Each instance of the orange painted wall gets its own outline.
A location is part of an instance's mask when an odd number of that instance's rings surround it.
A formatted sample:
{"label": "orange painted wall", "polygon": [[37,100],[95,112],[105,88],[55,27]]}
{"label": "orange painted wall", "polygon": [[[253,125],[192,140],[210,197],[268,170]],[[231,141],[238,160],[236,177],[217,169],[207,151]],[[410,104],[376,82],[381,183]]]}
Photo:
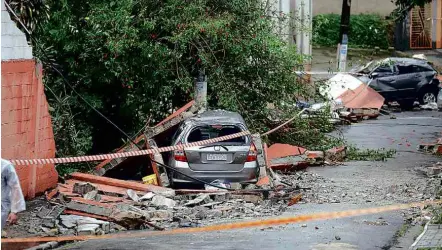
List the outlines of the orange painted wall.
{"label": "orange painted wall", "polygon": [[[35,60],[10,60],[1,62],[1,76],[2,74],[1,86],[1,157],[5,159],[18,159],[51,158],[55,157],[55,144],[50,116],[42,82],[42,70],[40,65],[36,65]],[[32,198],[34,194],[39,194],[56,185],[58,179],[58,175],[53,164],[29,166],[16,166],[24,195],[28,198]],[[35,180],[33,177],[32,168],[35,168]]]}

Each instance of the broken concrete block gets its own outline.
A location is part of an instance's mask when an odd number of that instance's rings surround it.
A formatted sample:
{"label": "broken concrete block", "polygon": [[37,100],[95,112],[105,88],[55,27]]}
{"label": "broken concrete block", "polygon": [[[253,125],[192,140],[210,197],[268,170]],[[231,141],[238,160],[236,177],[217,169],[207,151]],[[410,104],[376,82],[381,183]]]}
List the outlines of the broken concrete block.
{"label": "broken concrete block", "polygon": [[246,185],[244,189],[247,190],[252,190],[257,189],[257,185],[253,184],[250,184]]}
{"label": "broken concrete block", "polygon": [[242,189],[242,187],[241,183],[230,183],[230,188],[236,190]]}
{"label": "broken concrete block", "polygon": [[61,222],[60,222],[64,227],[69,228],[74,228],[76,225],[76,220],[78,216],[74,215],[61,215],[60,218]]}
{"label": "broken concrete block", "polygon": [[231,197],[233,199],[239,199],[256,204],[260,203],[263,200],[261,195],[240,195],[232,194]]}
{"label": "broken concrete block", "polygon": [[97,230],[100,226],[97,224],[82,224],[77,227],[77,234],[80,235],[95,235],[97,231]]}
{"label": "broken concrete block", "polygon": [[147,193],[138,199],[140,200],[138,201],[143,201],[152,199],[155,195],[153,192],[149,192]]}
{"label": "broken concrete block", "polygon": [[435,166],[431,167],[428,167],[426,170],[427,176],[430,176],[428,177],[439,175],[441,172],[442,174],[442,166],[433,165]]}
{"label": "broken concrete block", "polygon": [[328,161],[340,162],[344,161],[344,160],[346,156],[346,147],[344,146],[339,146],[341,147],[337,147],[327,150],[325,153],[325,160]]}
{"label": "broken concrete block", "polygon": [[138,202],[140,198],[139,197],[135,191],[131,189],[128,189],[127,192],[128,197],[133,200],[133,201]]}
{"label": "broken concrete block", "polygon": [[209,195],[207,194],[202,194],[195,198],[196,199],[191,200],[184,205],[187,206],[193,206],[201,204],[206,202],[210,202],[211,200]]}
{"label": "broken concrete block", "polygon": [[151,191],[155,194],[161,195],[168,198],[173,197],[176,195],[175,190],[171,189],[167,189],[163,190],[153,190]]}
{"label": "broken concrete block", "polygon": [[[90,222],[86,220],[80,220],[78,221],[77,222],[78,226],[83,225],[91,224],[95,224],[99,225],[99,228],[105,233],[109,233],[110,231],[110,223],[105,221],[98,221],[100,220],[94,221],[90,221]],[[93,218],[88,218],[91,219]]]}
{"label": "broken concrete block", "polygon": [[158,207],[163,206],[165,206],[169,208],[174,208],[172,207],[176,206],[176,201],[173,200],[169,198],[167,198],[161,195],[155,195],[152,199],[151,204]]}
{"label": "broken concrete block", "polygon": [[50,214],[52,210],[45,207],[41,207],[40,211],[37,213],[37,217],[41,218],[45,218],[46,217]]}
{"label": "broken concrete block", "polygon": [[73,193],[77,193],[83,195],[95,190],[97,190],[97,188],[96,186],[89,183],[83,182],[79,183],[75,183],[73,187]]}
{"label": "broken concrete block", "polygon": [[158,210],[150,212],[150,220],[155,221],[169,220],[170,219],[173,217],[173,212],[168,210]]}
{"label": "broken concrete block", "polygon": [[227,200],[227,194],[225,193],[220,193],[222,194],[217,194],[213,195],[214,201],[219,202],[223,202]]}
{"label": "broken concrete block", "polygon": [[261,187],[266,186],[270,186],[270,177],[268,176],[263,176],[265,177],[261,177],[256,184],[256,186]]}
{"label": "broken concrete block", "polygon": [[94,200],[99,201],[101,200],[101,196],[99,195],[97,190],[92,190],[94,191],[91,191],[87,193],[82,197],[89,200]]}
{"label": "broken concrete block", "polygon": [[52,217],[45,217],[43,218],[42,219],[42,225],[45,227],[50,228],[54,228],[56,224],[56,219]]}
{"label": "broken concrete block", "polygon": [[87,200],[83,199],[85,200],[80,201],[74,200],[70,201],[66,206],[68,208],[72,210],[75,210],[88,213],[102,216],[109,217],[112,213],[113,212],[112,207],[108,206],[105,206],[105,204],[99,204],[98,202]]}
{"label": "broken concrete block", "polygon": [[77,225],[90,224],[95,224],[100,225],[100,228],[107,234],[110,230],[110,223],[107,221],[99,220],[94,218],[82,216],[74,215],[61,215],[60,217],[61,223],[64,227],[69,228],[73,228],[77,226]]}
{"label": "broken concrete block", "polygon": [[123,226],[129,229],[133,229],[138,228],[144,223],[145,219],[149,217],[148,213],[142,210],[132,206],[126,206],[128,205],[124,206],[117,206],[117,207],[113,209],[112,213],[109,217],[113,219],[114,222]]}

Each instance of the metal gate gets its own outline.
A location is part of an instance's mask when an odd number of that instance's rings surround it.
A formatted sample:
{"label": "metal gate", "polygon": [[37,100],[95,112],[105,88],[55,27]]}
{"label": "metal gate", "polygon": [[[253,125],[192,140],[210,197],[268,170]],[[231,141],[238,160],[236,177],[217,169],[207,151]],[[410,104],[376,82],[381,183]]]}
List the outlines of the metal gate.
{"label": "metal gate", "polygon": [[432,44],[431,35],[432,17],[431,4],[427,4],[422,7],[417,7],[413,8],[410,12],[410,49],[432,49]]}

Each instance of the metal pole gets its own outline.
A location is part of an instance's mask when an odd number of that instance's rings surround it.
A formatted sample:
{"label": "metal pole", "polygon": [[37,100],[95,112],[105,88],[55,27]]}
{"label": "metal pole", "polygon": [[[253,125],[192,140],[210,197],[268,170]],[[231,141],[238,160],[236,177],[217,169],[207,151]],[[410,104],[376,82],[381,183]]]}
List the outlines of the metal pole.
{"label": "metal pole", "polygon": [[197,108],[197,112],[200,113],[204,112],[207,108],[207,78],[205,74],[205,70],[201,67],[198,72],[198,75],[195,82],[195,103]]}
{"label": "metal pole", "polygon": [[338,44],[339,57],[339,62],[338,67],[341,72],[346,70],[346,63],[347,53],[348,35],[350,20],[350,16],[351,0],[343,0],[342,7],[341,19],[340,32]]}

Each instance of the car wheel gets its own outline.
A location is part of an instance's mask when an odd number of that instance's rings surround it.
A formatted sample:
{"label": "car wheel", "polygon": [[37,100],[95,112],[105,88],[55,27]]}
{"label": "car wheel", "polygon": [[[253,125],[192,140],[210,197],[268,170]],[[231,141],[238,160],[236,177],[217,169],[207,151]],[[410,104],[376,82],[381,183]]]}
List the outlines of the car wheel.
{"label": "car wheel", "polygon": [[420,94],[418,100],[419,98],[419,103],[423,105],[426,104],[431,103],[435,103],[437,100],[437,91],[436,91],[429,89],[424,89]]}

